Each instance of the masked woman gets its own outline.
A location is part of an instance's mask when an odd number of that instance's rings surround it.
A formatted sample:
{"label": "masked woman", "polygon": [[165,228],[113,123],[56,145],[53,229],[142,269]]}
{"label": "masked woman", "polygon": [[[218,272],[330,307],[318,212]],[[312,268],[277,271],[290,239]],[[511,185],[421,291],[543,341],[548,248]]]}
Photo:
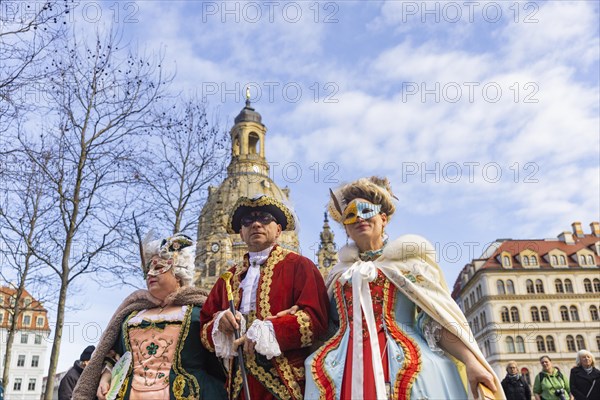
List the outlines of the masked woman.
{"label": "masked woman", "polygon": [[332,218],[343,225],[352,243],[341,248],[338,254],[339,262],[330,272],[327,282],[328,293],[332,303],[331,315],[337,332],[306,360],[306,399],[466,399],[468,389],[477,394],[477,384],[481,383],[491,389],[495,399],[505,399],[499,381],[476,345],[464,315],[450,296],[441,271],[436,262],[432,245],[420,236],[406,235],[391,242],[383,231],[395,210],[392,193],[387,179],[373,178],[360,179],[344,186],[332,193],[329,209]]}
{"label": "masked woman", "polygon": [[223,371],[214,355],[205,350],[200,341],[200,309],[206,299],[206,293],[192,286],[194,267],[194,242],[188,237],[180,233],[160,241],[152,241],[143,246],[144,273],[148,290],[137,290],[124,300],[111,319],[88,365],[81,376],[73,394],[73,399],[93,399],[95,395],[101,400],[105,400],[113,382],[111,374],[115,359],[127,352],[131,354],[131,363],[125,373],[125,379],[118,388],[116,399],[138,400],[145,399],[226,399]]}

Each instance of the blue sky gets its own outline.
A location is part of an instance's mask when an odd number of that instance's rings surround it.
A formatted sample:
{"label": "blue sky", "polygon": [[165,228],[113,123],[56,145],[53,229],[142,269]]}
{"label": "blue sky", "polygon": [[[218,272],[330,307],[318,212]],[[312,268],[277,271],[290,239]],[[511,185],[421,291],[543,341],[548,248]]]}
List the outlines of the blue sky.
{"label": "blue sky", "polygon": [[[463,266],[497,238],[548,238],[570,229],[571,222],[581,221],[589,234],[589,222],[600,220],[599,13],[597,1],[514,2],[356,1],[324,2],[305,1],[287,2],[115,1],[102,3],[81,2],[72,15],[79,28],[90,31],[112,19],[130,43],[149,52],[164,47],[167,67],[176,72],[174,87],[184,92],[202,94],[228,127],[243,105],[245,86],[251,87],[253,104],[267,126],[266,153],[273,179],[281,186],[288,186],[300,223],[300,239],[303,253],[310,257],[318,239],[329,188],[362,176],[387,175],[399,200],[388,233],[392,238],[408,232],[426,236],[440,251],[439,261],[451,286]],[[85,309],[68,314],[67,320],[76,324],[70,337],[64,336],[58,371],[65,370],[88,343],[93,343],[121,299],[129,293],[129,288],[106,293],[98,303],[98,288],[91,282],[72,297],[73,304],[83,303]],[[335,226],[337,245],[345,244],[344,232]]]}

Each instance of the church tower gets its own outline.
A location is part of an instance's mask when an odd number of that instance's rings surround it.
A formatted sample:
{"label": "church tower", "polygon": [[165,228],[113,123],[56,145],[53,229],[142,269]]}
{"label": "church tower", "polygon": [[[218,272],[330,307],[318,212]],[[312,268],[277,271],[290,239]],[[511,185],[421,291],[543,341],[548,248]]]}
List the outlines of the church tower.
{"label": "church tower", "polygon": [[334,241],[334,234],[331,229],[328,222],[327,214],[325,211],[323,229],[320,235],[320,240],[319,249],[317,253],[318,261],[318,266],[322,276],[326,280],[330,269],[338,262],[336,245]]}
{"label": "church tower", "polygon": [[[240,196],[252,197],[258,194],[265,194],[279,200],[285,204],[289,204],[289,188],[280,189],[269,176],[269,166],[265,154],[265,141],[267,129],[262,122],[262,117],[252,106],[247,92],[245,106],[234,119],[234,125],[230,131],[232,148],[231,153],[231,161],[227,169],[227,176],[219,187],[210,186],[207,200],[200,214],[197,236],[195,284],[203,288],[210,289],[222,273],[236,263],[240,262],[247,251],[247,247],[238,234],[227,234],[226,227],[231,209]],[[297,233],[283,231],[278,244],[297,252],[299,248]]]}

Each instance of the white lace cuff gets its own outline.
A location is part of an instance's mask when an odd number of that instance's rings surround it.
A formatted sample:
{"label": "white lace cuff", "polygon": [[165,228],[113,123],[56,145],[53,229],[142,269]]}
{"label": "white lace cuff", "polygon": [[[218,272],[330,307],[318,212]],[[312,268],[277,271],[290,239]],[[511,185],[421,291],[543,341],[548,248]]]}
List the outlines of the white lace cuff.
{"label": "white lace cuff", "polygon": [[[234,348],[234,343],[235,337],[233,333],[229,334],[223,333],[218,329],[220,320],[227,310],[223,310],[218,313],[215,319],[211,335],[213,340],[216,356],[225,359],[231,359],[237,356],[237,352]],[[241,317],[240,327],[242,336],[245,332],[246,322],[243,316],[239,312],[235,313]]]}
{"label": "white lace cuff", "polygon": [[267,321],[255,320],[246,334],[247,338],[255,342],[255,350],[260,354],[264,355],[269,360],[276,356],[278,356],[282,354],[276,338],[273,325],[271,321]]}

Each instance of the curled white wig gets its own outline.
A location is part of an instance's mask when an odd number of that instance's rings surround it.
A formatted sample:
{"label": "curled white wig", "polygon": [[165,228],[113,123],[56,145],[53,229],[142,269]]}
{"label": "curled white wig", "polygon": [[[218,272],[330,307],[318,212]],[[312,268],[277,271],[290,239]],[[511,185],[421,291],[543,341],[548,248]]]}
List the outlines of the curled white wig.
{"label": "curled white wig", "polygon": [[146,264],[144,267],[146,273],[149,266],[150,260],[153,256],[159,255],[163,258],[172,258],[174,261],[173,268],[174,274],[182,286],[191,286],[193,281],[195,267],[194,263],[195,257],[195,243],[189,236],[179,233],[161,240],[144,241],[143,246],[144,257]]}

